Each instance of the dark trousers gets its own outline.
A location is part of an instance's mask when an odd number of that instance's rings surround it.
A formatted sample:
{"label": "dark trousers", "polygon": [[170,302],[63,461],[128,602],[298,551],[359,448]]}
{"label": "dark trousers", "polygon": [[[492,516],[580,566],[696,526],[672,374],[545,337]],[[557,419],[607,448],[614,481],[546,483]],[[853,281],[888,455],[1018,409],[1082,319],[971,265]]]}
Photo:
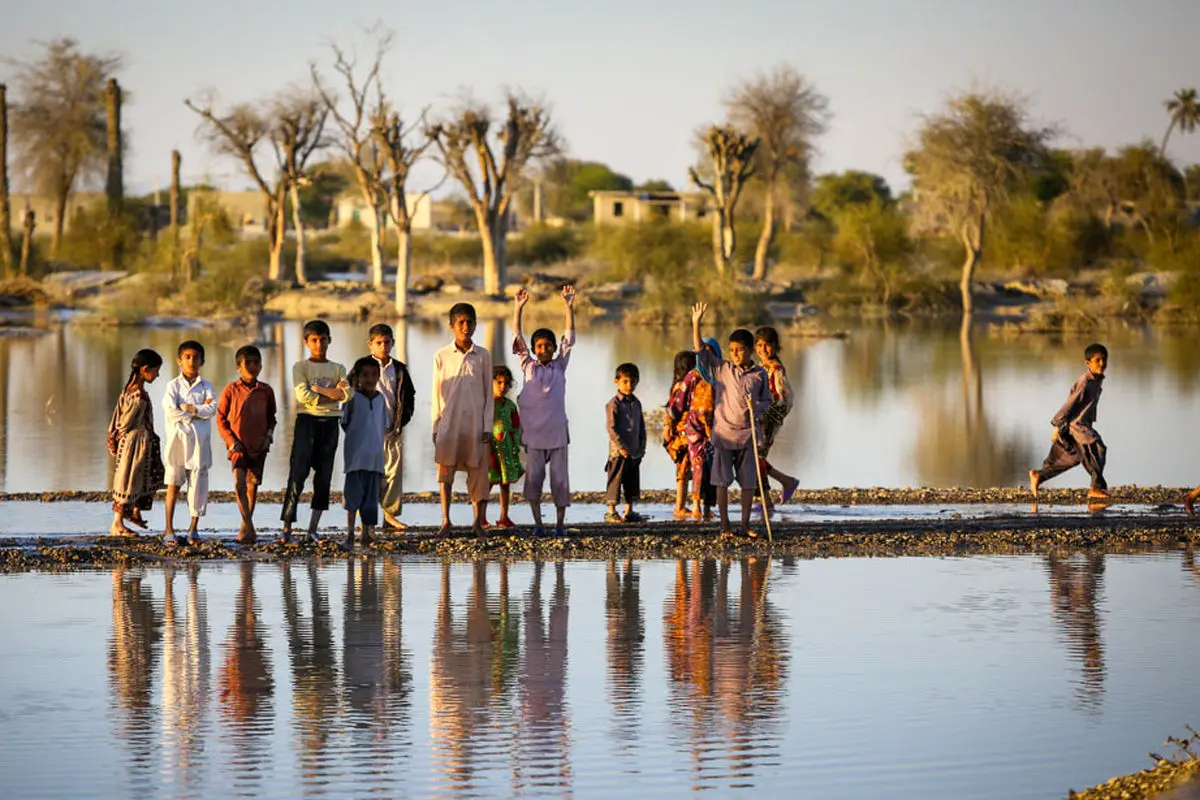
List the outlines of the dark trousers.
{"label": "dark trousers", "polygon": [[346,472],[343,491],[345,508],[349,511],[358,513],[364,526],[376,526],[378,522],[380,490],[384,473],[361,470]]}
{"label": "dark trousers", "polygon": [[616,505],[620,500],[623,491],[626,504],[636,502],[640,499],[640,458],[625,457],[617,455],[609,459],[606,465],[607,482],[606,493],[606,501],[611,505]]}
{"label": "dark trousers", "polygon": [[1103,475],[1106,462],[1107,447],[1099,437],[1095,442],[1081,445],[1069,437],[1059,437],[1053,444],[1038,473],[1040,482],[1044,482],[1078,465],[1082,464],[1091,477],[1091,488],[1102,491],[1107,490],[1107,484]]}
{"label": "dark trousers", "polygon": [[288,483],[284,499],[281,518],[285,524],[293,524],[297,515],[297,508],[309,471],[313,472],[313,491],[311,505],[312,510],[324,511],[329,508],[330,489],[335,457],[339,440],[339,419],[332,417],[317,417],[305,414],[298,414],[295,421]]}

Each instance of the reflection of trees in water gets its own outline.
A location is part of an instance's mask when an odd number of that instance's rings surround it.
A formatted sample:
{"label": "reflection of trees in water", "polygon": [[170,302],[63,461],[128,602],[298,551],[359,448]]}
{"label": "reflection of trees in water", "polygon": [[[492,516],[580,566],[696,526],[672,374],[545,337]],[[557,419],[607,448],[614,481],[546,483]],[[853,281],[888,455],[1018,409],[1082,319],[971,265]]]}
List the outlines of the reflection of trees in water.
{"label": "reflection of trees in water", "polygon": [[534,561],[531,585],[524,602],[525,647],[520,669],[521,707],[517,733],[514,789],[558,787],[567,792],[571,785],[570,741],[565,696],[569,611],[569,593],[565,580],[565,564],[560,561],[554,564],[554,585],[544,617],[542,591],[543,561]]}
{"label": "reflection of trees in water", "polygon": [[165,568],[164,585],[162,712],[162,734],[167,773],[173,773],[173,784],[191,789],[198,781],[199,763],[203,748],[201,730],[210,692],[210,647],[205,597],[198,584],[199,565],[192,563],[187,567],[187,589],[180,615],[174,592],[174,568],[169,565]]}
{"label": "reflection of trees in water", "polygon": [[[901,338],[886,325],[878,328],[870,327],[855,331],[854,335],[840,343],[839,352],[841,356],[840,374],[844,395],[848,403],[874,408],[886,393],[899,390],[913,377],[908,371],[912,365],[905,362],[906,351],[901,347]],[[910,359],[914,354],[911,350],[906,353]]]}
{"label": "reflection of trees in water", "polygon": [[303,781],[316,783],[323,780],[322,769],[328,766],[327,745],[334,717],[338,710],[338,680],[328,593],[316,564],[311,562],[306,565],[310,613],[306,619],[302,614],[301,603],[291,565],[287,563],[280,565],[285,623],[292,677],[292,696],[297,740],[296,745]]}
{"label": "reflection of trees in water", "polygon": [[644,619],[640,595],[640,577],[632,559],[626,559],[620,568],[615,560],[608,560],[606,575],[606,599],[608,695],[613,707],[614,719],[619,745],[623,748],[636,744],[641,707],[641,674],[644,658]]}
{"label": "reflection of trees in water", "polygon": [[[372,772],[382,774],[383,763],[396,754],[398,744],[408,745],[408,709],[411,690],[411,664],[402,644],[401,577],[399,564],[391,559],[384,562],[382,580],[378,580],[379,565],[373,557],[348,560],[344,603],[343,640],[343,676],[346,696],[351,713],[352,730],[361,741],[355,745],[355,754],[367,758]],[[393,731],[404,735],[403,743],[391,741]]]}
{"label": "reflection of trees in water", "polygon": [[468,792],[473,788],[476,771],[490,766],[486,755],[500,749],[502,741],[512,741],[511,721],[493,719],[507,716],[506,707],[510,705],[519,643],[511,629],[515,622],[509,612],[507,565],[501,564],[499,598],[489,596],[487,562],[479,561],[472,564],[472,584],[467,596],[465,625],[459,623],[455,615],[451,588],[451,563],[447,559],[442,565],[440,597],[435,618],[430,667],[430,728],[435,769],[455,792]]}
{"label": "reflection of trees in water", "polygon": [[1098,710],[1103,698],[1104,690],[1105,669],[1098,600],[1103,590],[1102,583],[1106,557],[1101,553],[1073,553],[1052,550],[1046,557],[1053,612],[1065,637],[1069,654],[1080,661],[1082,675],[1076,694],[1082,706],[1089,710]]}
{"label": "reflection of trees in water", "polygon": [[154,714],[151,693],[157,644],[161,636],[161,618],[155,613],[149,588],[144,586],[141,573],[127,573],[125,567],[117,567],[112,574],[112,613],[113,625],[108,651],[109,678],[116,721],[115,737],[129,749],[129,765],[132,772],[142,775],[151,768],[151,759],[156,750],[152,730]]}
{"label": "reflection of trees in water", "polygon": [[1181,553],[1181,564],[1185,572],[1187,572],[1200,586],[1200,567],[1197,565],[1193,548],[1188,547]]}
{"label": "reflection of trees in water", "polygon": [[1025,474],[1033,457],[1027,447],[1023,436],[998,432],[988,419],[984,405],[982,370],[976,358],[970,320],[965,320],[960,334],[962,381],[958,398],[947,397],[940,383],[935,381],[932,386],[933,394],[926,397],[916,442],[915,462],[921,485],[987,487],[1011,484]]}
{"label": "reflection of trees in water", "polygon": [[665,604],[664,621],[672,715],[683,717],[681,726],[692,761],[695,782],[711,784],[715,780],[735,780],[738,786],[750,786],[755,767],[779,759],[779,739],[789,655],[786,629],[768,599],[769,559],[746,558],[738,562],[740,586],[736,599],[728,592],[733,565],[710,560],[678,561],[674,592]]}
{"label": "reflection of trees in water", "polygon": [[243,562],[239,564],[240,584],[234,606],[234,617],[226,640],[223,645],[224,654],[219,679],[219,692],[221,715],[225,730],[224,737],[233,743],[232,772],[236,784],[241,785],[256,777],[270,765],[269,741],[273,731],[273,681],[270,654],[259,626],[261,611],[254,589],[254,562]]}

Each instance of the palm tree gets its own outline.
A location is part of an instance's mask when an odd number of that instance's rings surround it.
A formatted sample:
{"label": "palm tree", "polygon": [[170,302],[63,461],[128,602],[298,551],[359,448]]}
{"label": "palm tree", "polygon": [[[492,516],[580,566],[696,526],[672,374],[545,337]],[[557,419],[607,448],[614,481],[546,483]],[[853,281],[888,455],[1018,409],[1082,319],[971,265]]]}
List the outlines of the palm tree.
{"label": "palm tree", "polygon": [[1200,123],[1200,103],[1197,98],[1197,89],[1191,88],[1176,91],[1173,98],[1163,103],[1170,117],[1170,122],[1163,139],[1160,153],[1165,159],[1168,140],[1176,126],[1184,133],[1193,133]]}

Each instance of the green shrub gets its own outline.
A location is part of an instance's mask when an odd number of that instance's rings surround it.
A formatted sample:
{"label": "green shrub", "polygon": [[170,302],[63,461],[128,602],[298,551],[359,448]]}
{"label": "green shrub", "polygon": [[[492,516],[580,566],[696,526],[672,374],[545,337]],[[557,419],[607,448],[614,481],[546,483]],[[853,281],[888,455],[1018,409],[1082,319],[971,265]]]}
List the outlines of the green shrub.
{"label": "green shrub", "polygon": [[594,280],[643,281],[651,279],[670,280],[701,264],[712,265],[711,227],[703,222],[683,223],[668,221],[650,221],[641,223],[600,226],[596,229],[587,248],[587,255],[601,265]]}
{"label": "green shrub", "polygon": [[507,242],[508,264],[513,265],[545,265],[571,260],[578,257],[583,251],[584,244],[583,238],[575,227],[553,227],[542,224],[533,225],[516,235],[510,235]]}

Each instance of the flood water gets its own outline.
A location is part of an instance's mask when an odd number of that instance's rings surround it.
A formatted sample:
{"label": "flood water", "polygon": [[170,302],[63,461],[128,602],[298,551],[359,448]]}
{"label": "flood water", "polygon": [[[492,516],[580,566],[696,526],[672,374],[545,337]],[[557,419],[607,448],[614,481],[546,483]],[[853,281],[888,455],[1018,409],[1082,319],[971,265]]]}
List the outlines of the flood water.
{"label": "flood water", "polygon": [[1048,556],[891,559],[453,563],[438,560],[369,558],[321,564],[236,563],[0,577],[0,607],[16,611],[0,619],[0,794],[7,797],[510,797],[675,797],[710,789],[715,796],[858,798],[1051,798],[1149,765],[1143,754],[1196,718],[1195,643],[1200,635],[1200,572],[1191,553],[1130,556],[1061,553]]}
{"label": "flood water", "polygon": [[[1083,368],[1082,351],[1090,336],[998,338],[978,331],[964,344],[957,329],[923,330],[878,327],[854,330],[847,340],[785,339],[783,357],[797,394],[796,407],[779,436],[772,460],[808,487],[997,486],[1024,483],[1026,469],[1039,464],[1049,444],[1050,420]],[[150,391],[157,403],[173,370],[175,347],[185,338],[198,337],[210,350],[203,373],[218,387],[235,378],[233,351],[249,338],[243,333],[126,328],[94,329],[66,326],[34,339],[0,339],[0,491],[106,490],[111,467],[103,436],[134,350],[149,345],[165,355],[168,369]],[[1193,455],[1200,447],[1200,353],[1194,331],[1160,332],[1138,329],[1105,335],[1112,356],[1097,424],[1109,447],[1109,483],[1182,486],[1200,483],[1200,467]],[[603,490],[607,446],[603,406],[614,392],[613,369],[624,360],[639,363],[642,379],[637,392],[647,410],[666,402],[674,352],[688,345],[686,333],[596,325],[582,327],[568,377],[568,410],[571,423],[571,477],[574,490]],[[418,392],[417,411],[406,433],[404,483],[407,491],[435,490],[429,411],[432,355],[450,339],[446,329],[414,323],[400,329],[398,355],[409,363]],[[278,391],[282,424],[266,472],[265,488],[284,489],[294,407],[288,390],[291,364],[304,356],[298,322],[273,324],[255,335],[266,343],[263,378]],[[334,323],[330,357],[347,364],[365,352],[367,323]],[[652,432],[641,484],[648,489],[673,486],[673,469]],[[510,328],[484,323],[476,338],[495,353],[509,353]],[[210,485],[215,489],[231,489],[233,479],[220,460],[220,446]],[[1076,469],[1051,485],[1085,486],[1087,475]],[[340,488],[340,459],[334,485]]]}

